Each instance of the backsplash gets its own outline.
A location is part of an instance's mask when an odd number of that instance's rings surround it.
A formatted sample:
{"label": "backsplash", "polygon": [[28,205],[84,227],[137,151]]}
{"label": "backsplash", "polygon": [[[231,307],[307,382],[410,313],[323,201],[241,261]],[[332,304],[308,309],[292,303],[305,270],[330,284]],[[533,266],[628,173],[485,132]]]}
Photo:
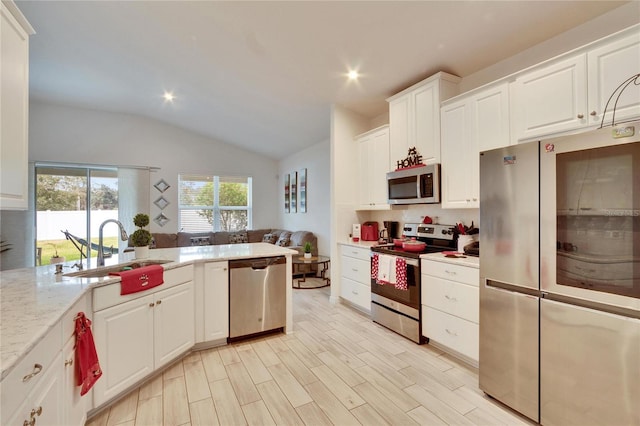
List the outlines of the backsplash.
{"label": "backsplash", "polygon": [[387,220],[400,222],[401,225],[405,223],[421,223],[426,215],[431,217],[434,222],[447,225],[453,225],[460,222],[466,225],[471,225],[472,220],[474,225],[479,227],[479,209],[442,209],[439,204],[426,204],[424,205],[411,205],[404,209],[399,209],[388,211],[359,212],[358,216],[361,221],[376,221],[380,223]]}

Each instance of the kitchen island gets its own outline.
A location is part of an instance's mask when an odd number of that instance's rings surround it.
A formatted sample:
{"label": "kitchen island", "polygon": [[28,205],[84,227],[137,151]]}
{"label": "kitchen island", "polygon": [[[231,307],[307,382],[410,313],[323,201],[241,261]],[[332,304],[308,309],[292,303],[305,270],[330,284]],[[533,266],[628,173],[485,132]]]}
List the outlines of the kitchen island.
{"label": "kitchen island", "polygon": [[[18,383],[24,381],[22,371],[17,371],[16,366],[24,364],[33,352],[41,352],[41,347],[53,342],[53,346],[59,349],[64,343],[64,331],[74,325],[72,320],[80,307],[92,320],[96,307],[97,295],[102,294],[106,288],[120,282],[120,277],[110,276],[89,278],[70,275],[78,272],[72,268],[73,262],[63,263],[63,272],[57,274],[55,265],[4,271],[0,273],[0,363],[2,382],[2,411],[15,407],[5,406],[6,399],[14,392],[13,376],[19,377]],[[250,243],[161,249],[151,251],[151,260],[164,261],[165,278],[180,271],[183,276],[185,271],[194,276],[184,278],[199,283],[198,273],[207,265],[224,264],[229,260],[281,256],[285,256],[287,265],[286,284],[286,321],[285,332],[292,331],[292,308],[291,257],[297,251],[265,243]],[[105,268],[133,261],[133,253],[124,253],[105,260]],[[198,303],[203,304],[196,287],[194,302],[196,308],[188,313],[198,316]],[[95,266],[95,259],[91,259],[91,266],[82,272],[98,270]],[[29,369],[34,368],[34,375],[39,374],[37,363],[29,363]],[[137,294],[144,295],[158,289],[162,289],[163,285]],[[98,408],[89,403],[87,409]],[[51,354],[51,365],[56,364]]]}

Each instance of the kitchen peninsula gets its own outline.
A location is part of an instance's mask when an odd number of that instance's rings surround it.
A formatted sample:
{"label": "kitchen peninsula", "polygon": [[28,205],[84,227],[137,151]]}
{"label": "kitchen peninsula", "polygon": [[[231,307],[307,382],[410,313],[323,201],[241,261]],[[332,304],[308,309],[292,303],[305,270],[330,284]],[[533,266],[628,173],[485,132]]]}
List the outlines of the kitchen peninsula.
{"label": "kitchen peninsula", "polygon": [[[93,332],[97,347],[104,338],[98,331],[98,311],[103,312],[110,308],[106,299],[122,298],[120,306],[147,298],[153,299],[158,306],[158,294],[165,291],[167,298],[161,307],[166,308],[170,292],[180,287],[189,289],[187,300],[193,303],[190,309],[180,309],[177,316],[174,312],[162,328],[173,330],[187,316],[192,329],[187,346],[183,345],[167,359],[140,370],[138,382],[194,348],[225,344],[228,333],[228,260],[286,256],[286,333],[292,330],[292,314],[291,257],[297,251],[264,243],[249,243],[160,249],[152,250],[151,260],[161,262],[164,269],[165,284],[133,295],[119,296],[119,276],[89,277],[71,276],[77,273],[70,262],[63,264],[63,272],[56,274],[55,265],[4,271],[0,273],[1,310],[0,321],[2,339],[0,345],[2,412],[2,422],[27,418],[32,407],[47,405],[42,400],[48,398],[49,384],[58,379],[51,406],[60,405],[54,418],[65,424],[76,424],[79,419],[86,420],[86,413],[116,398],[115,387],[103,396],[87,395],[80,401],[79,390],[73,382],[73,368],[66,368],[73,363],[73,336],[74,319],[78,311],[84,311],[93,322]],[[107,258],[105,268],[135,260],[132,252]],[[67,415],[68,406],[79,404],[78,416]],[[105,376],[109,374],[106,367],[108,360],[100,359]],[[91,267],[82,272],[92,272],[97,269],[93,258]],[[108,350],[98,348],[99,354],[112,353],[110,344]],[[213,319],[220,318],[215,324],[207,324]],[[121,385],[123,391],[129,387],[129,383]],[[42,415],[51,414],[45,407]],[[107,377],[102,377],[99,381],[107,382]],[[153,306],[145,301],[145,306]]]}

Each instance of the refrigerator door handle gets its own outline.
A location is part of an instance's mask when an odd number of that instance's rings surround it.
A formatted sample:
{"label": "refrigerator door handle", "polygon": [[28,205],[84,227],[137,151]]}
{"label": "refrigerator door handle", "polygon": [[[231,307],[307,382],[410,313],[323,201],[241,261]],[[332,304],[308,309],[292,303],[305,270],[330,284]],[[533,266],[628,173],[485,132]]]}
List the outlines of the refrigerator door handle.
{"label": "refrigerator door handle", "polygon": [[489,279],[485,279],[485,286],[505,290],[512,292],[519,293],[536,297],[541,297],[541,293],[540,290],[528,287],[524,287],[495,280]]}
{"label": "refrigerator door handle", "polygon": [[576,306],[608,313],[635,319],[640,319],[640,311],[635,310],[619,306],[615,306],[588,300],[581,299],[554,293],[545,292],[542,292],[541,297],[547,300],[564,303],[570,305]]}

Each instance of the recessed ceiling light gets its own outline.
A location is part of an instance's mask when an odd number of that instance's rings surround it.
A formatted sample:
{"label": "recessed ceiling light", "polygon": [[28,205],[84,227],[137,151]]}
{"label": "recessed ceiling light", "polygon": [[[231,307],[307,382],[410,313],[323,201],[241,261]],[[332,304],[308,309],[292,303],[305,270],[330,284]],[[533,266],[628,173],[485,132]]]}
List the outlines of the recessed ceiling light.
{"label": "recessed ceiling light", "polygon": [[163,95],[164,100],[167,102],[173,102],[175,98],[175,97],[172,92],[165,91]]}
{"label": "recessed ceiling light", "polygon": [[359,75],[358,71],[354,70],[350,70],[347,75],[350,81],[351,80],[357,80],[359,76]]}

